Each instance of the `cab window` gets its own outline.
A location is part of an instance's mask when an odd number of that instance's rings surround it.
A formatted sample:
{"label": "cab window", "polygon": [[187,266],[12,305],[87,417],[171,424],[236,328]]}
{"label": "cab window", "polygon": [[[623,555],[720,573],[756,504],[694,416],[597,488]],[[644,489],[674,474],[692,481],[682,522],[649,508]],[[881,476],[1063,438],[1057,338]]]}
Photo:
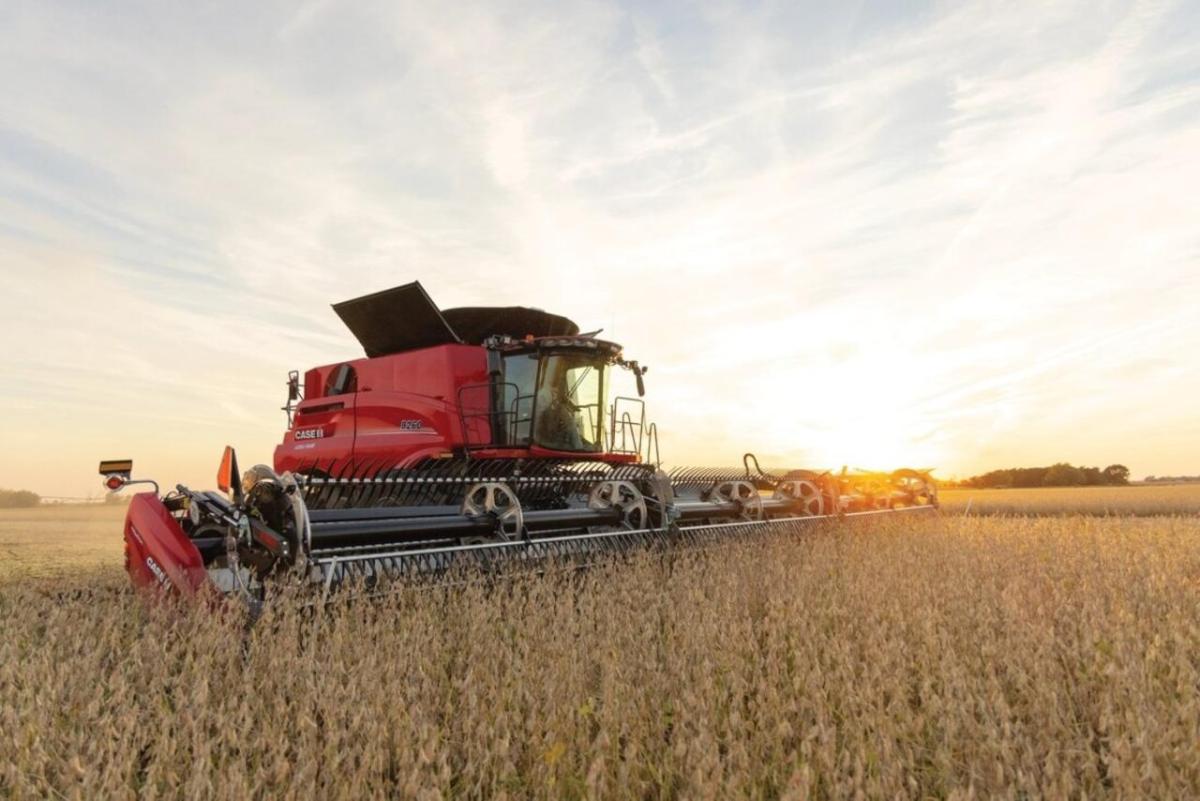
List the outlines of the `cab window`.
{"label": "cab window", "polygon": [[355,368],[348,364],[341,364],[330,371],[325,382],[323,396],[349,394],[357,391],[357,381]]}
{"label": "cab window", "polygon": [[564,451],[597,452],[602,450],[605,362],[593,354],[574,352],[544,355],[541,370],[538,375],[534,417],[535,441],[543,447]]}
{"label": "cab window", "polygon": [[508,444],[518,446],[528,446],[532,438],[532,424],[534,400],[538,368],[538,360],[536,354],[526,353],[505,356],[503,383],[500,394],[501,404],[500,414],[505,422]]}

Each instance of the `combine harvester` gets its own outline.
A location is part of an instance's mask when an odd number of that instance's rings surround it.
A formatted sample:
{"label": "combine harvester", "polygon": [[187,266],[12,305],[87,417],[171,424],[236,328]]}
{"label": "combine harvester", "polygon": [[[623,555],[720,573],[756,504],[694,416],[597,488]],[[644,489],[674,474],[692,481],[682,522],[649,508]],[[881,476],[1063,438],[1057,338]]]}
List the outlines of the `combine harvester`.
{"label": "combine harvester", "polygon": [[[134,584],[189,594],[211,587],[257,605],[274,579],[296,575],[328,589],[349,582],[373,586],[381,580],[441,572],[465,564],[487,570],[559,559],[584,563],[598,555],[656,544],[704,544],[793,528],[823,519],[936,509],[936,487],[927,470],[904,469],[889,473],[762,470],[750,453],[739,470],[660,469],[656,426],[647,422],[643,400],[645,367],[624,357],[620,345],[584,333],[567,318],[526,307],[438,309],[417,282],[333,306],[364,349],[367,357],[289,374],[288,429],[270,467],[261,464],[239,475],[235,452],[227,447],[218,474],[219,492],[191,490],[181,485],[160,498],[157,483],[131,480],[132,461],[104,461],[99,468],[110,491],[135,483],[154,484],[154,490],[132,498],[125,526],[126,567]],[[610,376],[623,369],[632,376],[639,396],[608,398]]]}

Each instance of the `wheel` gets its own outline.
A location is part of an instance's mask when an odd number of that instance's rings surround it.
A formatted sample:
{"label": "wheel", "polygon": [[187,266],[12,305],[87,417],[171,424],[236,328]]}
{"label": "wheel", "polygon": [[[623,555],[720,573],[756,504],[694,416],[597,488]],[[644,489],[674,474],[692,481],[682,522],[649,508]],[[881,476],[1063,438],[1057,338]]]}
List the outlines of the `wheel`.
{"label": "wheel", "polygon": [[801,513],[807,516],[819,516],[824,513],[825,505],[824,493],[817,484],[810,480],[798,479],[781,482],[775,491],[774,498],[793,501]]}
{"label": "wheel", "polygon": [[632,482],[616,480],[604,480],[594,485],[589,493],[588,500],[588,508],[595,510],[617,509],[621,515],[619,527],[632,530],[640,530],[648,527],[648,513],[644,495]]}
{"label": "wheel", "polygon": [[741,519],[749,521],[756,521],[764,519],[764,510],[761,497],[756,487],[749,481],[727,481],[717,484],[710,492],[710,500],[726,502],[733,501],[739,504]]}
{"label": "wheel", "polygon": [[928,505],[937,506],[937,492],[936,485],[927,475],[915,470],[905,468],[893,472],[890,477],[891,483],[897,495],[901,496],[907,505]]}
{"label": "wheel", "polygon": [[519,499],[508,485],[500,482],[482,482],[473,485],[467,490],[461,508],[461,514],[471,517],[492,516],[495,521],[495,537],[501,541],[511,541],[520,537],[523,533],[523,515]]}

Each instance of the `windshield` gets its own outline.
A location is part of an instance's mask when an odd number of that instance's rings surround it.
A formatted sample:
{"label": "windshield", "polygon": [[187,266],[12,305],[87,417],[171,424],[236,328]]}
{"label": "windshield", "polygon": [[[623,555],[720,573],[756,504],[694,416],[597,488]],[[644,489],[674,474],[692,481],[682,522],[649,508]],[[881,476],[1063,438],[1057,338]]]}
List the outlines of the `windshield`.
{"label": "windshield", "polygon": [[602,450],[605,359],[593,353],[566,352],[543,355],[538,373],[534,417],[535,442],[543,447],[556,450],[597,452]]}

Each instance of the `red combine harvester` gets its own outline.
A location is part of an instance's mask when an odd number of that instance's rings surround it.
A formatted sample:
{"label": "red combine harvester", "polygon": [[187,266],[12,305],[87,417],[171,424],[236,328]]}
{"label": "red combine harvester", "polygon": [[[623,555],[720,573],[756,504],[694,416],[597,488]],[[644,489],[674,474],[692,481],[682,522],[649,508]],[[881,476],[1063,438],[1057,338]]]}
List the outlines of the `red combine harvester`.
{"label": "red combine harvester", "polygon": [[[258,465],[239,475],[235,453],[227,447],[218,474],[219,492],[191,490],[181,485],[160,498],[158,492],[138,494],[131,503],[125,527],[127,567],[134,584],[191,593],[209,586],[258,604],[274,576],[299,575],[328,589],[350,580],[372,586],[382,579],[444,571],[464,562],[486,569],[558,558],[584,562],[600,554],[660,543],[702,543],[787,529],[834,517],[936,509],[936,487],[928,471],[904,469],[889,473],[765,470],[747,453],[741,469],[660,469],[656,427],[647,421],[643,400],[645,367],[624,358],[621,346],[585,333],[564,317],[524,307],[438,309],[417,282],[333,306],[363,347],[367,357],[316,368],[289,376],[288,429],[271,466]],[[131,483],[132,462],[102,462],[100,470],[110,491]],[[609,381],[617,370],[631,375],[639,397],[609,397]]]}

